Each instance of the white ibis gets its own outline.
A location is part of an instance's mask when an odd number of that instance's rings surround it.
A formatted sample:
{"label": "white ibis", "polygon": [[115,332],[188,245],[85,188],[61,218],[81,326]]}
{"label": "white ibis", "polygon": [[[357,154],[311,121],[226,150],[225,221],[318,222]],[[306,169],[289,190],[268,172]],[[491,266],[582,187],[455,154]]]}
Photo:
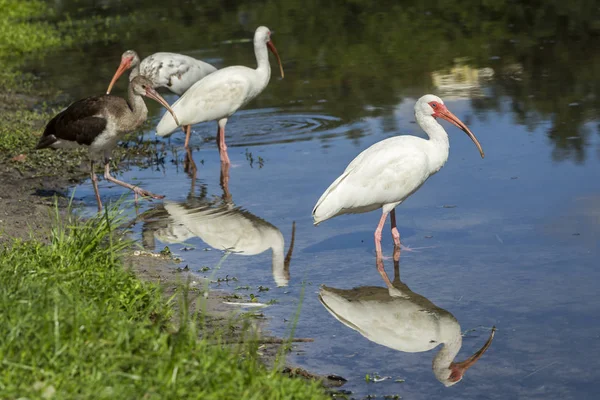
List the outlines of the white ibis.
{"label": "white ibis", "polygon": [[[282,79],[284,74],[280,58],[271,40],[271,32],[267,27],[261,26],[256,29],[254,37],[254,48],[258,66],[254,69],[243,66],[233,66],[221,69],[209,75],[196,83],[177,100],[172,106],[177,114],[182,125],[187,125],[216,120],[218,121],[217,141],[221,162],[229,165],[229,159],[225,142],[225,126],[229,117],[263,91],[269,82],[270,76],[270,66],[268,58],[267,47],[276,57],[279,64]],[[168,136],[178,127],[178,123],[166,113],[155,130],[158,136]]]}
{"label": "white ibis", "polygon": [[[145,58],[140,63],[140,58],[134,50],[126,50],[121,57],[121,62],[111,81],[107,90],[106,94],[110,93],[114,84],[125,71],[132,68],[129,77],[129,81],[140,74],[151,80],[154,89],[163,87],[180,96],[184,93],[194,84],[208,75],[218,70],[209,63],[181,54],[165,52],[161,52],[155,53]],[[189,138],[192,127],[188,125],[183,128],[186,133],[185,147],[188,147]]]}
{"label": "white ibis", "polygon": [[341,323],[358,332],[368,340],[395,350],[412,353],[428,351],[441,345],[443,345],[434,358],[432,367],[435,377],[446,386],[452,386],[462,379],[466,371],[476,363],[491,345],[495,332],[495,326],[483,347],[463,362],[454,361],[462,345],[461,327],[456,319],[450,312],[435,305],[425,297],[414,292],[399,279],[399,258],[395,257],[394,265],[395,275],[393,283],[387,279],[388,287],[363,286],[352,289],[337,289],[324,286],[320,289],[319,298],[323,306]]}
{"label": "white ibis", "polygon": [[[150,217],[142,228],[144,245],[148,247],[154,247],[154,237],[165,243],[181,243],[193,237],[198,237],[208,245],[217,250],[229,251],[235,254],[250,256],[260,254],[269,249],[272,249],[272,274],[277,286],[287,286],[290,278],[289,267],[293,250],[295,234],[295,222],[292,227],[292,234],[288,251],[284,254],[284,239],[282,233],[277,227],[230,202],[221,200],[211,201],[203,197],[190,196],[186,202],[173,202],[165,201],[163,206],[166,213],[162,215],[150,213]],[[229,193],[224,193],[226,199]]]}
{"label": "white ibis", "polygon": [[148,97],[155,100],[165,107],[169,112],[173,113],[167,102],[153,89],[151,80],[141,76],[135,78],[130,82],[128,92],[128,100],[111,95],[95,96],[82,99],[73,103],[49,121],[35,149],[52,148],[69,148],[88,147],[90,154],[91,177],[98,205],[98,211],[103,210],[97,184],[97,178],[94,172],[94,159],[103,156],[105,165],[104,178],[109,181],[125,187],[133,191],[136,199],[138,195],[145,197],[159,198],[163,197],[116,179],[110,175],[109,164],[111,152],[118,142],[125,134],[133,131],[141,126],[146,119],[148,111],[142,96]]}
{"label": "white ibis", "polygon": [[400,236],[396,226],[395,207],[417,190],[432,175],[439,171],[448,159],[449,151],[449,138],[443,127],[437,122],[436,118],[443,118],[461,129],[474,141],[483,159],[484,153],[480,144],[468,127],[449,111],[439,97],[432,95],[425,95],[419,99],[415,105],[415,115],[417,123],[429,135],[429,140],[409,135],[392,137],[376,143],[359,154],[321,196],[314,208],[312,214],[315,225],[342,214],[367,212],[382,208],[382,215],[374,235],[377,254],[381,254],[381,233],[388,214],[390,214],[392,234],[396,246],[400,246]]}

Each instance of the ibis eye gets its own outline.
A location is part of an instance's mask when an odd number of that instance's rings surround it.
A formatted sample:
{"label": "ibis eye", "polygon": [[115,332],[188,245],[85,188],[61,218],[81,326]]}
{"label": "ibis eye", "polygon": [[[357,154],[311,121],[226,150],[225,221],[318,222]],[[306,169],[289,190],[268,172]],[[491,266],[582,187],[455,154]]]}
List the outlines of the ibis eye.
{"label": "ibis eye", "polygon": [[432,107],[435,108],[437,108],[437,103],[432,103]]}

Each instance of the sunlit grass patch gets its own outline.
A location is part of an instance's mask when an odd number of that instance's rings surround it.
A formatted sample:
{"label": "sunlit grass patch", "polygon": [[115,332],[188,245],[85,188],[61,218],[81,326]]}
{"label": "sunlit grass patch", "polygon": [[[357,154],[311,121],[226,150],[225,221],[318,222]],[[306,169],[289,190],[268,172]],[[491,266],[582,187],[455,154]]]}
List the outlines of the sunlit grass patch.
{"label": "sunlit grass patch", "polygon": [[274,371],[267,370],[256,358],[257,343],[244,342],[233,347],[220,344],[220,337],[212,328],[210,334],[202,335],[203,324],[183,306],[176,330],[168,321],[173,310],[163,297],[157,285],[140,281],[123,266],[119,253],[131,244],[114,229],[120,218],[111,210],[112,216],[100,215],[84,223],[70,214],[61,218],[58,214],[49,245],[34,241],[16,241],[11,247],[0,251],[0,308],[3,314],[0,329],[0,393],[7,398],[58,398],[62,399],[187,398],[217,399],[324,398],[317,384],[286,378]]}
{"label": "sunlit grass patch", "polygon": [[44,3],[37,1],[9,0],[0,0],[0,40],[0,59],[5,62],[14,63],[18,57],[24,53],[31,53],[59,46],[61,43],[61,39],[58,30],[49,24],[37,19],[46,13],[47,9]]}

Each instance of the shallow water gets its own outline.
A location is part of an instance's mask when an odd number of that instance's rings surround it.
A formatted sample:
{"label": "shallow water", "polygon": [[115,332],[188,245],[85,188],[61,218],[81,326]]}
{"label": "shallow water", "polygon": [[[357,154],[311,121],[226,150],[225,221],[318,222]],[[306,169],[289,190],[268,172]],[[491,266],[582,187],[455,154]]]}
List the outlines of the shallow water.
{"label": "shallow water", "polygon": [[[373,21],[360,19],[372,11],[365,5],[343,13],[343,24],[318,24],[323,19],[334,21],[344,6],[334,2],[310,23],[311,6],[288,4],[279,8],[268,2],[262,10],[246,11],[251,3],[233,2],[223,9],[199,8],[191,22],[176,14],[165,16],[155,29],[140,25],[157,11],[144,2],[133,2],[141,13],[128,39],[95,49],[93,57],[73,52],[51,55],[45,62],[47,77],[73,97],[102,92],[116,69],[121,51],[133,46],[144,55],[161,50],[187,52],[221,67],[234,64],[255,65],[249,42],[226,42],[252,36],[253,27],[264,24],[275,30],[274,41],[284,62],[286,79],[273,76],[265,92],[228,121],[226,136],[231,160],[228,192],[223,192],[218,152],[214,141],[216,123],[194,125],[194,159],[199,169],[195,181],[183,169],[183,135],[178,132],[168,139],[155,138],[164,162],[150,169],[123,171],[121,178],[168,197],[164,202],[141,203],[143,216],[134,231],[145,246],[159,250],[168,245],[190,268],[201,276],[238,279],[212,285],[264,303],[276,301],[262,310],[275,334],[288,335],[300,300],[302,306],[294,336],[316,339],[295,348],[291,362],[318,373],[335,373],[349,380],[343,387],[355,397],[399,395],[403,398],[508,398],[579,399],[596,398],[600,347],[598,246],[600,235],[600,148],[598,108],[598,54],[584,49],[595,32],[584,15],[564,17],[579,24],[581,32],[546,31],[532,36],[514,21],[493,21],[497,29],[470,36],[453,30],[457,22],[440,10],[396,10]],[[346,324],[363,331],[363,335],[339,321],[319,301],[320,288],[386,287],[375,266],[373,234],[380,213],[341,216],[313,228],[310,213],[318,197],[358,153],[379,140],[398,134],[424,135],[414,122],[413,107],[418,96],[429,92],[441,95],[449,108],[475,132],[487,155],[483,160],[465,134],[443,122],[451,138],[450,158],[444,168],[396,210],[403,244],[413,249],[402,252],[399,268],[401,280],[414,294],[405,301],[386,301],[386,289],[376,289],[385,299],[366,307],[368,314],[346,304]],[[498,329],[490,348],[457,385],[447,388],[435,379],[431,363],[438,350],[407,352],[383,345],[400,333],[416,329],[416,322],[401,317],[415,297],[429,316],[464,332],[456,361],[462,361],[482,347],[494,325]],[[90,213],[95,211],[95,199],[88,181],[73,190]],[[442,32],[439,46],[429,52],[424,45],[411,57],[388,50],[404,47],[414,53],[417,43],[430,43],[435,32]],[[386,229],[383,239],[386,272],[393,278],[392,241]],[[401,26],[386,30],[391,17],[414,16],[412,36]],[[96,65],[65,81],[64,67],[85,60]],[[103,183],[99,186],[104,199],[118,199],[126,191]],[[289,265],[285,261],[294,220],[296,224],[295,244]],[[392,378],[379,382],[366,382],[365,374]],[[152,118],[155,124],[163,110],[153,107]],[[128,8],[107,8],[108,12],[127,14]],[[233,250],[216,271],[225,249]],[[547,23],[552,27],[552,12],[546,11]],[[440,24],[427,30],[431,17]],[[363,36],[352,26],[362,22]],[[183,35],[182,20],[191,34]],[[155,141],[152,129],[143,133]],[[379,33],[382,45],[372,43]],[[368,319],[378,316],[381,326]],[[164,94],[171,103],[177,96]],[[143,38],[156,37],[154,45]],[[437,332],[427,331],[433,341]]]}

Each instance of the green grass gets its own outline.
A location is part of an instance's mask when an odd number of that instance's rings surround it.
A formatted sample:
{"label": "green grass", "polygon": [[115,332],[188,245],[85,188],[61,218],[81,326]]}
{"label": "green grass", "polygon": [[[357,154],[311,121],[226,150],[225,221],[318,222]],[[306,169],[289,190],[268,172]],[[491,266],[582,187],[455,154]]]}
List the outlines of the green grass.
{"label": "green grass", "polygon": [[182,312],[178,319],[179,327],[176,331],[168,322],[173,310],[162,295],[159,287],[139,280],[124,268],[119,253],[131,244],[116,234],[113,228],[117,221],[104,215],[84,222],[69,215],[56,222],[49,245],[33,241],[18,241],[0,253],[0,307],[2,314],[0,331],[0,398],[112,399],[293,399],[312,399],[327,398],[317,384],[288,378],[265,368],[256,357],[257,344],[249,342],[231,347],[217,344],[220,337],[213,332],[203,332],[202,318]]}
{"label": "green grass", "polygon": [[13,65],[17,63],[18,58],[25,53],[31,53],[43,51],[50,48],[54,48],[61,45],[61,38],[57,29],[49,24],[39,20],[42,17],[48,12],[45,4],[41,2],[32,0],[25,1],[21,0],[0,0],[0,34],[0,59]]}
{"label": "green grass", "polygon": [[52,116],[51,114],[19,109],[2,113],[0,119],[0,162],[8,164],[19,170],[27,170],[36,175],[52,176],[67,173],[77,175],[84,175],[86,171],[81,169],[82,162],[87,163],[87,152],[83,150],[54,151],[50,150],[35,151],[34,148],[41,134],[40,129]]}

